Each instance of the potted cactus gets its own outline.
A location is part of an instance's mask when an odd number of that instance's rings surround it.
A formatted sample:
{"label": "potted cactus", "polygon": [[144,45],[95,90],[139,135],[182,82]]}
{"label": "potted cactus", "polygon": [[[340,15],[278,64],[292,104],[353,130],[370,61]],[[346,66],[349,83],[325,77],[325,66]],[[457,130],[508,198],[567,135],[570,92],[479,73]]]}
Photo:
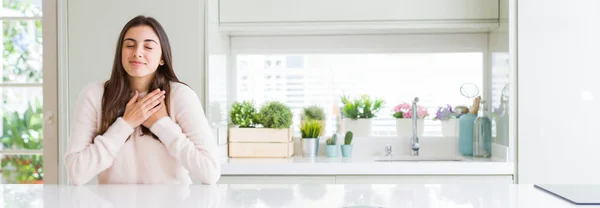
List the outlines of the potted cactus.
{"label": "potted cactus", "polygon": [[352,100],[346,96],[342,96],[341,101],[343,105],[342,111],[344,118],[344,125],[346,130],[354,132],[355,136],[368,136],[371,134],[372,124],[372,118],[376,117],[376,115],[384,106],[384,101],[380,99],[373,99],[367,95],[363,95],[359,98]]}
{"label": "potted cactus", "polygon": [[345,157],[351,157],[352,155],[352,146],[351,142],[353,137],[353,133],[351,131],[347,131],[349,132],[346,132],[344,141],[344,145],[341,145],[342,156]]}
{"label": "potted cactus", "polygon": [[326,142],[326,153],[328,157],[337,157],[338,153],[337,144],[337,134],[333,134],[333,136],[327,139]]}
{"label": "potted cactus", "polygon": [[326,115],[323,108],[319,106],[315,105],[313,105],[304,108],[300,115],[300,119],[301,121],[300,125],[302,126],[305,121],[308,120],[316,120],[320,122],[323,129],[320,135],[318,136],[323,136],[325,132],[326,122]]}
{"label": "potted cactus", "polygon": [[300,129],[301,131],[303,156],[308,157],[314,157],[318,155],[319,140],[319,136],[322,129],[321,123],[317,120],[308,120],[303,123],[303,124]]}

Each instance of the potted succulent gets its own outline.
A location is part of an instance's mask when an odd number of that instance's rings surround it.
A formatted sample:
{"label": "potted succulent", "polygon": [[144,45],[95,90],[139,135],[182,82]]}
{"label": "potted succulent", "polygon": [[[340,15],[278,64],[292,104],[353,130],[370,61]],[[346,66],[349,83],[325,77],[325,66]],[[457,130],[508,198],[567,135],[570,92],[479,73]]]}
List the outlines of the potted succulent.
{"label": "potted succulent", "polygon": [[344,143],[345,144],[341,145],[342,156],[345,157],[351,157],[352,155],[352,146],[351,142],[353,137],[353,133],[350,131],[346,132],[344,142]]}
{"label": "potted succulent", "polygon": [[[413,125],[412,116],[412,108],[411,104],[405,102],[398,105],[394,107],[392,116],[396,119],[396,132],[397,136],[412,136],[412,123]],[[429,116],[428,110],[423,106],[417,105],[417,135],[422,136],[424,129],[424,118]]]}
{"label": "potted succulent", "polygon": [[324,111],[322,107],[316,105],[312,105],[312,106],[305,107],[300,115],[301,125],[300,123],[301,127],[305,121],[308,120],[316,120],[320,122],[323,129],[320,135],[318,136],[323,136],[325,132],[326,122],[326,116]]}
{"label": "potted succulent", "polygon": [[301,131],[303,156],[308,157],[314,157],[318,155],[319,140],[319,136],[322,130],[321,123],[317,120],[306,120],[303,124],[300,129]]}
{"label": "potted succulent", "polygon": [[326,153],[328,157],[337,157],[338,153],[337,142],[337,134],[333,134],[333,136],[327,139],[326,142]]}
{"label": "potted succulent", "polygon": [[459,114],[455,113],[453,110],[451,105],[447,104],[446,107],[439,107],[433,120],[437,120],[441,121],[441,125],[442,135],[448,137],[454,136],[458,136],[458,119]]}
{"label": "potted succulent", "polygon": [[[20,149],[37,150],[42,149],[43,143],[42,136],[43,132],[42,127],[42,106],[36,98],[35,106],[29,105],[22,115],[17,112],[9,112],[5,110],[3,115],[2,132],[1,140],[2,144],[1,149]],[[42,155],[4,155],[1,160],[1,167],[3,176],[7,183],[34,184],[39,184],[43,183],[43,178],[44,174],[43,167],[43,159]]]}
{"label": "potted succulent", "polygon": [[376,117],[377,112],[379,112],[384,106],[384,101],[380,99],[373,99],[367,95],[363,95],[359,98],[352,100],[346,96],[342,96],[341,101],[343,105],[342,110],[344,118],[344,125],[346,130],[354,132],[355,136],[368,136],[371,134],[372,124],[372,118]]}
{"label": "potted succulent", "polygon": [[278,101],[273,101],[265,103],[257,113],[251,102],[246,101],[241,103],[234,103],[230,112],[232,121],[236,126],[229,129],[228,142],[229,140],[229,157],[288,157],[293,155],[293,144],[292,137],[293,133],[291,127],[293,115],[289,107]]}

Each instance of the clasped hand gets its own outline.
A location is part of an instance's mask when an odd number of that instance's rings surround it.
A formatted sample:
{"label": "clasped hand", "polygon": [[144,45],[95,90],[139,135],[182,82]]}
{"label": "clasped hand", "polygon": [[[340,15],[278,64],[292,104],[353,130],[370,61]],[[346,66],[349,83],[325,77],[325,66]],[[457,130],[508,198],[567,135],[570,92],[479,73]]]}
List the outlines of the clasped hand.
{"label": "clasped hand", "polygon": [[149,128],[157,121],[161,118],[167,116],[167,111],[164,102],[165,95],[165,91],[157,89],[142,98],[138,98],[139,94],[136,90],[133,96],[127,104],[123,117],[123,118],[133,129],[141,125]]}

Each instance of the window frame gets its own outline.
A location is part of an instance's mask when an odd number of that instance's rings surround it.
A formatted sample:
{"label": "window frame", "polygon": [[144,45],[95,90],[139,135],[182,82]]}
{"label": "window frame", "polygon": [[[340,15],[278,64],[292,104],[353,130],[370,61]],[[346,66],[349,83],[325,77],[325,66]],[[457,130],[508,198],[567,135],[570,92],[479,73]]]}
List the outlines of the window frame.
{"label": "window frame", "polygon": [[59,174],[58,123],[57,114],[58,116],[58,70],[58,46],[57,33],[59,5],[67,6],[65,0],[42,0],[42,16],[0,16],[0,21],[42,21],[42,45],[43,49],[42,66],[42,71],[43,77],[42,82],[36,83],[0,83],[0,88],[15,87],[41,87],[43,96],[42,105],[44,114],[43,123],[43,137],[44,143],[42,149],[36,150],[16,150],[14,149],[0,150],[0,154],[7,155],[42,155],[44,159],[43,168],[44,166],[44,184],[55,184],[59,183]]}

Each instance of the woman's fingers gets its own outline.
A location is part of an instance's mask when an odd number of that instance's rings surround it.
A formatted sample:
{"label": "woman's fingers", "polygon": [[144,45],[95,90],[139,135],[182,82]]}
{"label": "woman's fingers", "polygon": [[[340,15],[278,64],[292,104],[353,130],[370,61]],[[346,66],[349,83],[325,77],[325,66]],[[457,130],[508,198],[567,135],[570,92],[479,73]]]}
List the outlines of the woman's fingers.
{"label": "woman's fingers", "polygon": [[143,106],[142,106],[145,111],[148,111],[154,108],[161,103],[161,100],[164,99],[164,95],[161,95],[159,98],[154,100],[150,102],[144,103]]}
{"label": "woman's fingers", "polygon": [[164,94],[164,91],[161,91],[161,90],[157,88],[158,89],[156,89],[149,93],[143,98],[139,101],[142,103],[144,103],[153,98],[155,97],[153,96],[160,95]]}
{"label": "woman's fingers", "polygon": [[163,107],[163,106],[160,101],[158,104],[159,105],[155,107],[151,109],[150,108],[149,115],[151,115],[155,113]]}

